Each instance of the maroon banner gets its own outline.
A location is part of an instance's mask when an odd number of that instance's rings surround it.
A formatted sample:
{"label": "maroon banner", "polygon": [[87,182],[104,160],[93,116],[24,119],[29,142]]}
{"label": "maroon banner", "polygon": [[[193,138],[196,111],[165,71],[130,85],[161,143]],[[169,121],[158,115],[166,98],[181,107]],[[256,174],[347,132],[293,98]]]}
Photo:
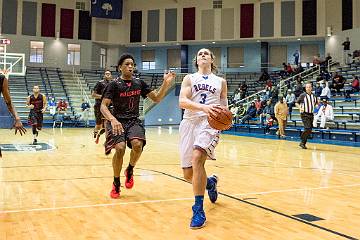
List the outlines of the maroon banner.
{"label": "maroon banner", "polygon": [[43,3],[42,6],[42,11],[41,30],[41,36],[46,37],[55,37],[55,29],[56,9],[56,5],[54,4],[49,4]]}
{"label": "maroon banner", "polygon": [[254,4],[241,4],[240,7],[240,38],[251,38],[253,37],[254,21]]}
{"label": "maroon banner", "polygon": [[63,38],[68,38],[73,39],[74,25],[74,10],[72,9],[63,9],[62,7],[61,11],[60,24],[60,37]]}
{"label": "maroon banner", "polygon": [[193,8],[183,8],[183,40],[195,40],[195,16],[196,14],[195,7],[191,7]]}

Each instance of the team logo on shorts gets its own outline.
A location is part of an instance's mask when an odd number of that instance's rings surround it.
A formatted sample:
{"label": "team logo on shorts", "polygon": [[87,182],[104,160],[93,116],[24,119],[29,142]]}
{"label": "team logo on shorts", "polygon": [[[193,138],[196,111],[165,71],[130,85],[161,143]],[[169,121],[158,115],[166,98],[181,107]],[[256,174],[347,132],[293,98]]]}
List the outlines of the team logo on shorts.
{"label": "team logo on shorts", "polygon": [[55,148],[54,146],[46,143],[39,143],[35,145],[29,144],[0,144],[0,147],[2,151],[17,152],[34,152],[45,151],[54,150]]}

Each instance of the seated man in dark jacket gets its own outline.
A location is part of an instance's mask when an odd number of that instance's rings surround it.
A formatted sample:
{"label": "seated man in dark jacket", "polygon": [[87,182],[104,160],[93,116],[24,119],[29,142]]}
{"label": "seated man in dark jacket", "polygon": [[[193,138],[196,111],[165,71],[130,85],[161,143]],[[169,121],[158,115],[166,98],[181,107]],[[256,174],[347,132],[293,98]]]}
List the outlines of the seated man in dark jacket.
{"label": "seated man in dark jacket", "polygon": [[332,83],[331,88],[336,90],[339,95],[342,88],[343,90],[346,80],[343,76],[337,73],[336,73],[333,79]]}
{"label": "seated man in dark jacket", "polygon": [[247,111],[245,116],[241,119],[240,123],[242,124],[246,121],[252,118],[256,117],[256,113],[257,111],[255,106],[255,102],[252,102]]}

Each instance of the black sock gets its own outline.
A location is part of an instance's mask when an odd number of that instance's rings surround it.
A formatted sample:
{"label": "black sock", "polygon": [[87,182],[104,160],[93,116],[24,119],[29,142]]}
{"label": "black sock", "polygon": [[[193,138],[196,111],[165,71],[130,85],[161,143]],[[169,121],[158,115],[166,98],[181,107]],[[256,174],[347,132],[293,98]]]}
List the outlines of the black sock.
{"label": "black sock", "polygon": [[119,187],[120,185],[120,177],[114,177],[114,182],[115,186]]}
{"label": "black sock", "polygon": [[34,127],[33,125],[32,130],[33,135],[36,135],[37,134],[37,130],[35,126]]}
{"label": "black sock", "polygon": [[127,166],[127,171],[128,177],[131,177],[133,174],[133,170],[134,166],[132,166],[129,162],[128,168]]}

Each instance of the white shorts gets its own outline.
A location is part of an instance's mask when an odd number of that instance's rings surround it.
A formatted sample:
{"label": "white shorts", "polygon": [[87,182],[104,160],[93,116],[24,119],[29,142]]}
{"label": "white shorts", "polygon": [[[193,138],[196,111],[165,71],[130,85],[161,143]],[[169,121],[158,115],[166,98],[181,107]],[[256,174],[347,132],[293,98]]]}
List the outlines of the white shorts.
{"label": "white shorts", "polygon": [[207,120],[207,116],[193,119],[183,119],[180,124],[179,130],[180,134],[180,145],[179,143],[181,164],[182,168],[187,168],[192,167],[192,156],[194,148],[200,148],[204,150],[208,155],[208,159],[215,160],[215,148],[219,141],[220,131],[215,129],[211,128]]}

